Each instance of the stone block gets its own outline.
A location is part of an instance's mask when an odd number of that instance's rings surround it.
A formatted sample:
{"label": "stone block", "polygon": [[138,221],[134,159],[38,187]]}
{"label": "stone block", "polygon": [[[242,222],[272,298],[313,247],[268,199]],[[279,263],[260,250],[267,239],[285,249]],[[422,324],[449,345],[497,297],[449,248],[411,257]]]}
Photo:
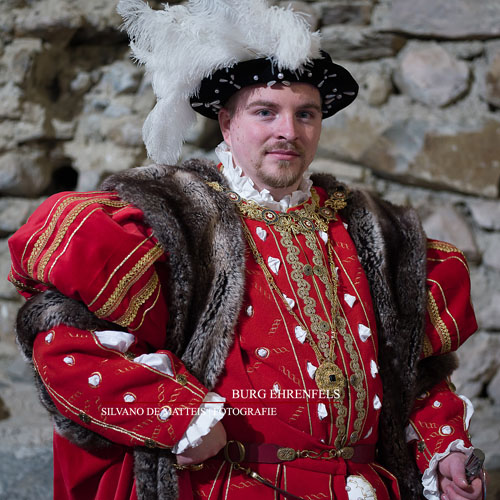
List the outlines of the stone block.
{"label": "stone block", "polygon": [[429,238],[435,239],[451,243],[463,252],[471,263],[480,261],[480,253],[472,231],[467,221],[453,206],[447,205],[424,205],[418,210],[421,217],[424,230]]}
{"label": "stone block", "polygon": [[457,352],[459,360],[459,367],[454,373],[452,379],[457,388],[457,392],[471,398],[479,396],[497,374],[500,368],[500,361],[498,354],[500,347],[500,335],[492,333],[478,332],[468,339],[466,342]]}
{"label": "stone block", "polygon": [[27,199],[15,197],[0,197],[0,236],[5,236],[11,234],[17,230],[21,225],[25,223],[27,219],[39,202],[39,200],[34,201]]}
{"label": "stone block", "polygon": [[137,91],[141,82],[143,74],[143,69],[134,64],[128,60],[118,60],[111,64],[102,68],[102,76],[94,91],[96,93],[108,96],[117,96],[123,94],[132,94]]}
{"label": "stone block", "polygon": [[48,160],[45,153],[39,150],[24,147],[15,152],[11,151],[0,156],[0,194],[4,195],[34,197],[39,195],[47,188],[50,183],[53,166]]}
{"label": "stone block", "polygon": [[0,87],[0,120],[3,119],[17,120],[21,118],[22,114],[22,101],[23,93],[19,86],[11,81]]}
{"label": "stone block", "polygon": [[49,0],[39,0],[27,8],[21,8],[14,11],[16,17],[15,26],[17,35],[39,37],[57,43],[65,43],[70,39],[77,29],[83,26],[84,20],[79,10],[73,1]]}
{"label": "stone block", "polygon": [[[480,237],[480,242],[483,252],[483,263],[489,267],[494,269],[500,272],[500,251],[499,253],[500,233],[483,233]],[[498,328],[500,331],[500,323]]]}
{"label": "stone block", "polygon": [[500,493],[500,451],[498,445],[500,438],[500,408],[488,398],[476,398],[472,400],[474,406],[475,412],[472,418],[469,430],[474,445],[484,451],[486,456],[485,463],[488,474],[487,500],[498,500]]}
{"label": "stone block", "polygon": [[[0,300],[0,316],[1,320],[0,327],[0,358],[18,356],[19,350],[15,342],[15,333],[14,326],[17,313],[24,302],[24,300],[19,294],[16,300]],[[9,285],[13,288],[15,286]]]}
{"label": "stone block", "polygon": [[498,197],[498,188],[500,180],[500,122],[492,120],[482,121],[467,129],[461,129],[460,125],[451,124],[438,130],[424,121],[410,119],[395,123],[386,129],[364,152],[358,161],[382,173],[410,183],[451,189],[460,192],[494,198]]}
{"label": "stone block", "polygon": [[349,164],[344,162],[323,158],[317,158],[310,165],[309,170],[314,173],[326,173],[334,176],[340,180],[346,182],[362,182],[366,175],[366,169],[363,168],[357,165]]}
{"label": "stone block", "polygon": [[491,61],[488,66],[485,76],[485,98],[488,103],[500,109],[500,48],[493,56]]}
{"label": "stone block", "polygon": [[370,105],[378,107],[386,103],[393,89],[393,87],[390,75],[387,71],[380,70],[369,73],[364,80],[363,85],[363,91],[362,89],[363,96]]}
{"label": "stone block", "polygon": [[394,78],[396,84],[402,92],[406,93],[414,99],[430,107],[438,106],[443,107],[454,101],[465,93],[469,86],[469,69],[466,63],[457,59],[435,42],[416,47],[408,46],[400,53],[399,62],[399,67],[395,73]]}
{"label": "stone block", "polygon": [[46,108],[37,103],[25,101],[23,105],[23,112],[21,118],[15,125],[15,137],[18,144],[42,140],[42,139],[53,138],[50,128],[46,127]]}
{"label": "stone block", "polygon": [[0,61],[0,83],[4,83],[11,82],[15,84],[22,84],[32,69],[35,58],[42,50],[42,43],[40,39],[26,38],[16,38],[9,44],[5,46],[4,53]]}
{"label": "stone block", "polygon": [[4,279],[0,280],[0,299],[9,300],[17,300],[19,296],[15,288],[6,278],[10,274],[11,264],[10,253],[8,247],[6,239],[0,239],[0,276],[4,276]]}
{"label": "stone block", "polygon": [[405,39],[397,35],[389,33],[381,33],[369,28],[361,28],[350,26],[327,26],[322,29],[322,46],[331,56],[333,60],[364,61],[395,56],[405,44]]}
{"label": "stone block", "polygon": [[315,3],[316,10],[318,10],[320,19],[323,26],[344,24],[360,26],[368,25],[370,23],[373,6],[372,2],[366,1],[350,1],[352,2],[342,1],[335,2],[327,1]]}
{"label": "stone block", "polygon": [[500,36],[500,3],[496,0],[483,0],[479,2],[475,0],[394,0],[380,4],[374,14],[374,26],[379,29],[398,32],[417,37],[427,37],[437,39],[481,39],[494,38]]}
{"label": "stone block", "polygon": [[500,231],[500,201],[494,201],[475,199],[467,202],[467,205],[470,210],[474,220],[480,227],[489,230],[493,230]]}

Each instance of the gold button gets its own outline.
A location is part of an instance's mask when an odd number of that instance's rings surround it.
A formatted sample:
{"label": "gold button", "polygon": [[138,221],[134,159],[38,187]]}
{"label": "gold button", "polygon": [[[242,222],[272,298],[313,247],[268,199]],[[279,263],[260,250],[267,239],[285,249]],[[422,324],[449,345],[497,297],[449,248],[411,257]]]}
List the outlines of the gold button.
{"label": "gold button", "polygon": [[320,266],[316,265],[313,267],[313,271],[316,276],[320,277],[324,275],[326,271],[324,266]]}
{"label": "gold button", "polygon": [[309,264],[305,264],[303,268],[303,274],[307,276],[311,276],[313,273],[313,269],[311,265]]}
{"label": "gold button", "polygon": [[179,384],[184,386],[185,385],[186,385],[188,380],[187,379],[186,375],[182,374],[180,374],[176,376],[176,379]]}

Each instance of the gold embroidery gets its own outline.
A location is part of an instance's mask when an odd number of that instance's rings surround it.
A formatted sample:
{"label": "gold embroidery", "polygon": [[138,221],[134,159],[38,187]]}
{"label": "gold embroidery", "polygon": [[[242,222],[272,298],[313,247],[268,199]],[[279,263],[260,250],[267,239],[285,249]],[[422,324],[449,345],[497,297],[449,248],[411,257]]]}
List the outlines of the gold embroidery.
{"label": "gold embroidery", "polygon": [[345,208],[348,191],[341,186],[326,200],[323,206],[319,207],[319,196],[313,187],[311,190],[311,204],[303,204],[303,208],[287,213],[279,212],[263,207],[252,201],[242,199],[236,192],[225,189],[216,182],[206,183],[215,190],[219,192],[225,191],[228,198],[235,203],[240,214],[251,219],[263,222],[269,225],[274,225],[280,232],[292,230],[296,233],[310,233],[319,230],[326,232],[330,221],[336,220],[336,211]]}
{"label": "gold embroidery", "polygon": [[464,258],[465,260],[465,256],[464,253],[453,245],[446,242],[438,241],[428,241],[427,244],[427,248],[432,249],[443,251],[449,253],[457,253],[461,254]]}
{"label": "gold embroidery", "polygon": [[9,281],[15,286],[17,290],[22,291],[26,291],[34,293],[40,293],[40,290],[25,284],[22,282],[14,278],[13,271],[11,270],[8,277]]}
{"label": "gold embroidery", "polygon": [[[319,316],[316,311],[317,303],[310,295],[311,286],[303,277],[310,276],[315,287],[323,310],[327,317],[335,317],[323,301],[322,295],[317,286],[316,279],[321,280],[325,285],[326,290],[325,294],[331,306],[336,300],[336,290],[329,289],[327,285],[330,276],[327,269],[331,267],[331,275],[334,280],[336,276],[334,269],[333,251],[330,244],[328,248],[329,252],[328,262],[325,261],[325,256],[319,247],[316,233],[311,230],[304,231],[302,226],[295,225],[287,222],[270,224],[266,218],[266,214],[261,210],[261,216],[257,213],[250,213],[248,208],[246,215],[252,216],[273,226],[281,235],[280,244],[276,242],[278,246],[286,249],[286,260],[292,269],[290,276],[296,284],[298,298],[304,303],[303,312],[309,319],[310,328],[315,334],[318,340],[317,349],[328,350],[332,343],[327,332],[334,329],[340,333],[350,360],[349,365],[353,373],[349,381],[356,394],[354,405],[356,417],[353,423],[354,431],[350,437],[350,442],[355,443],[360,439],[362,427],[367,414],[365,404],[367,395],[364,385],[365,381],[352,336],[346,330],[346,323],[343,317],[338,319],[334,325],[330,325]],[[336,448],[342,448],[348,442],[346,418],[350,414],[343,401],[344,396],[340,400],[336,400],[334,407],[337,413],[335,424],[338,433],[335,442]],[[251,249],[257,262],[266,276],[270,288],[276,292],[274,280],[257,249],[252,236],[246,225],[242,224]],[[303,264],[297,256],[301,254],[300,242],[296,236],[298,247],[294,243],[292,235],[303,234],[308,248],[312,250],[313,256],[311,264]],[[284,304],[286,309],[293,315],[297,322],[305,324],[304,320],[300,322],[293,311]],[[321,353],[316,353],[318,360],[322,359]]]}
{"label": "gold embroidery", "polygon": [[451,349],[451,337],[449,332],[446,326],[439,313],[439,309],[435,300],[431,292],[428,290],[428,296],[427,307],[430,317],[432,323],[438,333],[440,337],[442,346],[441,353],[448,353]]}
{"label": "gold embroidery", "polygon": [[469,272],[469,268],[467,262],[462,258],[455,255],[451,255],[443,259],[431,258],[427,257],[427,261],[434,262],[443,262],[447,261],[451,259],[455,259],[459,261],[465,268],[468,274]]}
{"label": "gold embroidery", "polygon": [[434,283],[439,289],[444,303],[445,309],[446,312],[451,319],[455,327],[457,336],[457,345],[460,345],[460,331],[457,322],[454,317],[449,310],[447,304],[446,296],[443,289],[441,285],[438,281],[428,278],[427,281],[431,283]]}
{"label": "gold embroidery", "polygon": [[[37,279],[43,283],[44,270],[53,254],[57,249],[66,234],[67,231],[78,215],[89,206],[96,203],[113,207],[123,207],[127,205],[127,203],[120,201],[116,201],[105,199],[93,198],[80,203],[70,211],[61,224],[53,241],[50,246],[45,252],[38,266],[37,275]],[[47,241],[55,228],[57,221],[54,219],[51,224],[52,228],[49,234],[45,233],[47,238],[43,240],[43,247]],[[38,245],[43,236],[37,241],[36,245]],[[34,266],[34,259],[32,262],[32,270]],[[31,262],[35,250],[30,258]],[[39,248],[39,254],[43,248]]]}
{"label": "gold embroidery", "polygon": [[126,327],[132,323],[136,316],[139,309],[151,296],[159,284],[159,280],[158,276],[155,271],[146,284],[138,293],[134,295],[130,302],[129,306],[125,314],[120,317],[116,322],[120,325]]}
{"label": "gold embroidery", "polygon": [[427,335],[425,335],[423,341],[423,353],[424,357],[428,357],[432,355],[433,353],[433,348],[431,343]]}
{"label": "gold embroidery", "polygon": [[150,307],[145,310],[142,316],[142,318],[139,324],[134,328],[129,328],[129,332],[134,332],[140,329],[143,324],[147,314],[155,307],[160,296],[161,292],[161,282],[158,287],[158,291],[156,296],[153,302]]}
{"label": "gold embroidery", "polygon": [[48,227],[45,231],[39,238],[34,245],[31,253],[27,263],[27,270],[28,274],[32,276],[33,272],[34,264],[49,238],[57,224],[60,215],[67,206],[71,203],[76,200],[80,200],[82,196],[75,196],[68,198],[59,204],[52,219],[51,219]]}
{"label": "gold embroidery", "polygon": [[[147,437],[132,431],[130,431],[118,426],[106,423],[88,415],[89,422],[103,428],[112,430],[126,435],[142,443]],[[71,403],[53,389],[50,385],[47,380],[44,380],[44,386],[51,395],[53,399],[57,402],[69,412],[78,417],[83,410],[81,409]],[[159,447],[168,449],[173,447],[157,443]],[[37,362],[33,358],[33,362],[37,370],[38,370]],[[87,413],[88,410],[84,412]]]}
{"label": "gold embroidery", "polygon": [[112,272],[109,276],[106,282],[98,293],[92,301],[88,305],[88,307],[92,307],[93,304],[97,301],[116,273],[131,256],[144,244],[152,237],[150,236],[144,240],[139,243],[118,265]]}
{"label": "gold embroidery", "polygon": [[105,317],[110,315],[119,305],[133,284],[139,280],[141,276],[145,273],[152,263],[158,259],[163,254],[163,250],[156,244],[155,247],[151,248],[134,266],[120,281],[115,289],[104,305],[94,313],[99,317]]}
{"label": "gold embroidery", "polygon": [[[97,207],[87,214],[84,218],[76,228],[68,239],[64,248],[57,256],[51,266],[47,275],[47,282],[50,283],[52,270],[53,270],[56,264],[59,259],[66,251],[73,238],[79,230],[92,214],[93,214],[97,211],[102,211],[104,207]],[[43,277],[45,269],[45,265],[39,269],[39,274]],[[47,260],[47,262],[50,258],[50,255]]]}

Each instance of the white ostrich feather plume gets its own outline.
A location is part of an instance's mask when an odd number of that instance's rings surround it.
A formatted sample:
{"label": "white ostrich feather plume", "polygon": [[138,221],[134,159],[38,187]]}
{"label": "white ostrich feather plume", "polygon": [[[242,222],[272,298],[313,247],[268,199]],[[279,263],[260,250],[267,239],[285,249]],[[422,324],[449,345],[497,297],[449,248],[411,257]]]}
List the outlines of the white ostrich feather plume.
{"label": "white ostrich feather plume", "polygon": [[145,65],[146,70],[151,76],[152,86],[158,101],[144,124],[143,137],[149,155],[156,163],[174,163],[178,160],[186,133],[196,120],[196,116],[189,103],[189,98],[198,92],[202,79],[211,75],[214,71],[246,60],[264,57],[271,59],[280,69],[297,70],[314,58],[319,57],[320,37],[318,32],[312,33],[303,17],[289,9],[268,6],[265,0],[189,0],[186,5],[164,6],[164,10],[154,10],[141,0],[120,0],[117,10],[124,20],[123,26],[129,35],[132,54],[138,63]]}

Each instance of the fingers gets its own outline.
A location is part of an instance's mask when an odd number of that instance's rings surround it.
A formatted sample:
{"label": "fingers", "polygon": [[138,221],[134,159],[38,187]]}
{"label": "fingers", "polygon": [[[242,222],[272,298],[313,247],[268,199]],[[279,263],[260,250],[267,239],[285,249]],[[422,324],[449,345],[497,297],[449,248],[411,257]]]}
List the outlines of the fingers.
{"label": "fingers", "polygon": [[456,454],[454,458],[457,458],[450,462],[450,475],[452,480],[455,485],[462,489],[467,488],[469,484],[466,479],[465,474],[465,459],[464,455],[460,454],[460,455]]}
{"label": "fingers", "polygon": [[482,500],[482,482],[480,478],[475,478],[471,484],[464,488],[460,488],[456,483],[448,482],[443,488],[443,493],[441,496],[441,500]]}

